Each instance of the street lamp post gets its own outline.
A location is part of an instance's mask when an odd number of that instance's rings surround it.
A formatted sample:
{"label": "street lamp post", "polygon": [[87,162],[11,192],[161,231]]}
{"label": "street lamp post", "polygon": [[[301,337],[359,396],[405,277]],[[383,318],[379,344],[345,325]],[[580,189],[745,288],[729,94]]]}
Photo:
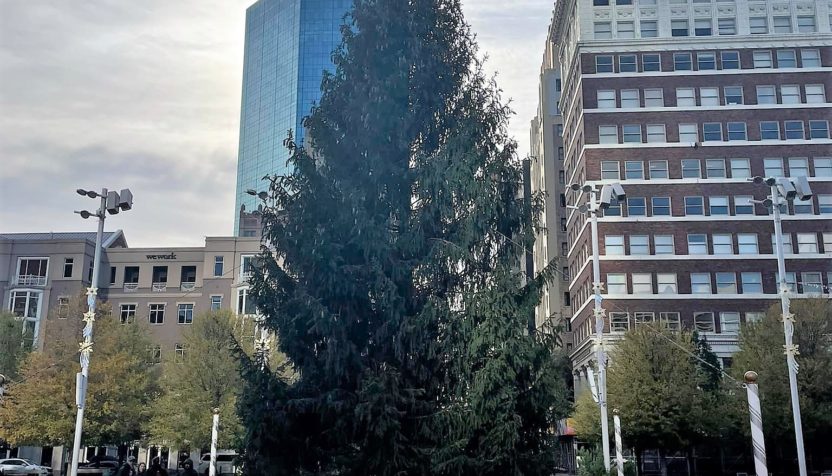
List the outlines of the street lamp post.
{"label": "street lamp post", "polygon": [[786,279],[785,262],[783,246],[782,221],[780,207],[798,197],[802,202],[812,199],[812,192],[806,177],[782,178],[770,178],[754,177],[753,182],[757,184],[767,184],[770,188],[770,197],[762,203],[772,208],[775,233],[775,245],[777,257],[778,273],[778,283],[785,339],[784,347],[787,360],[791,401],[797,450],[797,456],[800,476],[807,475],[800,406],[798,394],[797,379],[798,365],[795,358],[798,353],[798,346],[793,344],[794,322],[794,317],[790,312],[789,288]]}
{"label": "street lamp post", "polygon": [[98,218],[98,226],[97,230],[91,281],[86,293],[88,309],[83,318],[85,325],[83,329],[83,340],[79,345],[81,372],[76,374],[76,399],[77,411],[71,465],[70,476],[77,476],[78,470],[87,384],[89,372],[89,365],[93,344],[92,337],[95,318],[97,289],[103,237],[104,223],[107,213],[116,214],[123,210],[130,210],[132,206],[132,194],[128,189],[124,189],[119,193],[104,188],[101,193],[79,189],[75,191],[80,195],[92,198],[100,198],[100,205],[98,210],[94,213],[84,210],[75,212],[85,219],[94,216]]}
{"label": "street lamp post", "polygon": [[613,199],[622,200],[626,197],[624,191],[619,183],[602,185],[600,192],[600,199],[594,186],[589,184],[582,186],[573,183],[570,188],[574,191],[582,191],[589,194],[589,204],[578,207],[569,207],[589,214],[591,223],[591,231],[593,268],[594,311],[596,334],[596,344],[595,352],[599,372],[598,381],[598,402],[600,409],[602,437],[602,446],[606,471],[609,472],[611,465],[608,413],[607,408],[606,380],[607,354],[604,347],[603,334],[605,322],[604,316],[605,312],[602,307],[600,265],[598,237],[598,211],[608,209]]}

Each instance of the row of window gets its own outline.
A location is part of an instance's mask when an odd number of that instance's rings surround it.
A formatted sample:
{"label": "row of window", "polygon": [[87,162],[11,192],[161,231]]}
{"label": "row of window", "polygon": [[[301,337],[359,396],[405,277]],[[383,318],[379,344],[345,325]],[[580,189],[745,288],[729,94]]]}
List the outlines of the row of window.
{"label": "row of window", "polygon": [[[715,294],[764,294],[762,272],[694,272],[689,274],[690,294],[710,295]],[[678,294],[677,273],[607,273],[604,294],[612,295],[643,295]],[[785,281],[791,293],[812,295],[823,294],[825,290],[821,272],[800,272],[800,282],[797,281],[797,272],[787,272]],[[779,275],[775,274],[773,278],[775,283],[779,281]],[[832,272],[827,275],[832,277]]]}
{"label": "row of window", "polygon": [[[798,50],[784,49],[774,50],[757,50],[752,52],[752,65],[754,69],[785,68],[813,68],[822,66],[820,53],[819,49],[802,49]],[[739,51],[720,51],[718,55],[714,52],[698,52],[694,54],[689,52],[673,53],[673,71],[687,71],[736,70],[743,69]],[[662,71],[661,55],[657,53],[642,53],[644,54],[595,55],[595,73],[613,73],[658,72]]]}
{"label": "row of window", "polygon": [[[154,364],[158,364],[162,363],[162,346],[158,344],[148,346],[147,350],[148,354],[148,363]],[[174,346],[174,363],[183,363],[185,359],[187,348],[185,344],[175,343]]]}
{"label": "row of window", "polygon": [[[152,283],[157,284],[167,284],[169,266],[166,265],[152,266]],[[123,284],[138,284],[140,275],[140,266],[125,266],[124,271]],[[183,265],[181,268],[181,283],[196,283],[196,266],[192,265]],[[245,279],[251,276],[253,269],[254,256],[242,256],[242,262],[240,278]],[[213,268],[213,277],[224,277],[224,256],[215,256]],[[110,268],[110,279],[109,283],[113,285],[117,283],[117,267],[114,266]]]}
{"label": "row of window", "polygon": [[[801,96],[801,85],[779,85],[779,97],[777,87],[773,85],[761,85],[756,87],[756,104],[802,104],[805,97],[805,104],[826,104],[825,88],[823,84],[808,84],[803,87],[804,96]],[[720,87],[698,87],[698,102],[697,98],[697,88],[676,88],[676,107],[685,107],[733,105],[745,105],[743,86],[723,86],[720,98]],[[646,88],[642,90],[637,89],[609,90],[597,90],[597,109],[657,107],[665,107],[664,92],[663,88]]]}
{"label": "row of window", "polygon": [[[746,158],[732,158],[728,159],[712,158],[703,160],[697,159],[680,159],[679,178],[708,179],[723,178],[745,179],[753,177],[750,160]],[[832,177],[832,158],[824,157],[812,158],[813,176],[811,172],[809,159],[804,157],[793,157],[789,158],[763,158],[763,176],[768,177]],[[646,163],[642,161],[623,161],[623,175],[621,168],[621,161],[601,161],[601,180],[626,180],[669,179],[670,175],[667,160],[651,160]],[[788,172],[783,166],[788,165]]]}
{"label": "row of window", "polygon": [[[698,124],[678,124],[679,143],[692,142],[706,142],[737,141],[749,141],[748,131],[746,122],[726,122],[726,124],[715,122],[702,123],[701,131]],[[646,124],[643,132],[641,124],[622,124],[619,129],[619,125],[598,125],[598,144],[637,143],[668,143],[666,124]],[[830,139],[829,124],[828,120],[810,120],[805,122],[801,120],[785,120],[784,124],[782,140],[805,140]],[[759,123],[761,140],[781,140],[780,127],[780,121],[762,121]]]}
{"label": "row of window", "polygon": [[[661,312],[657,315],[653,312],[610,312],[610,332],[622,333],[640,325],[662,325],[676,332],[682,328],[678,312]],[[700,332],[735,334],[739,332],[741,321],[739,312],[734,311],[718,312],[720,313],[698,311],[693,313],[693,329]],[[765,317],[765,312],[745,312],[745,323],[752,323],[761,321]],[[718,314],[720,326],[717,330],[715,318]]]}
{"label": "row of window", "polygon": [[[730,196],[683,196],[683,207],[680,211],[681,215],[674,215],[671,206],[671,196],[656,196],[650,197],[649,210],[647,197],[629,197],[625,199],[626,209],[622,210],[622,203],[616,200],[612,201],[609,206],[604,212],[604,216],[720,216],[743,215],[756,215],[752,196],[745,195],[733,197],[733,207],[731,207]],[[804,201],[796,200],[792,203],[791,212],[796,215],[815,214],[814,199]],[[818,204],[817,213],[823,215],[832,214],[832,195],[817,195]],[[780,213],[786,213],[790,211],[787,204],[782,204]]]}
{"label": "row of window", "polygon": [[[687,254],[694,255],[760,255],[760,250],[757,233],[715,233],[710,235],[703,233],[692,233],[687,235]],[[623,256],[672,255],[676,254],[675,237],[670,234],[657,234],[653,235],[604,235],[604,256]],[[792,233],[783,233],[783,246],[785,254],[816,254],[820,253],[818,234],[813,232],[806,233],[795,233],[796,241],[792,241]],[[821,236],[824,253],[832,253],[832,232],[823,232]],[[776,248],[775,235],[771,233],[771,250]]]}
{"label": "row of window", "polygon": [[[677,19],[671,20],[671,37],[684,37],[693,36],[700,37],[717,35],[722,36],[737,35],[737,22],[735,17],[718,18],[715,25],[712,19],[696,19],[692,21],[685,19]],[[636,22],[628,20],[615,22],[603,21],[594,23],[594,39],[608,39],[617,38],[621,39],[650,38],[658,37],[658,20],[639,20],[637,29]],[[792,33],[796,31],[802,33],[809,33],[818,31],[815,15],[797,15],[795,29],[792,24],[792,18],[788,16],[774,16],[769,27],[768,17],[749,17],[749,30],[751,34],[782,33]]]}

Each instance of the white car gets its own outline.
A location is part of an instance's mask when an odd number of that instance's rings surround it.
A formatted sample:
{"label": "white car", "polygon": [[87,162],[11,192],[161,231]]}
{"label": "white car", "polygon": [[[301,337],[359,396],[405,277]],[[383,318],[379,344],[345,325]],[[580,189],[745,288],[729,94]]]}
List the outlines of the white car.
{"label": "white car", "polygon": [[[217,453],[217,467],[216,476],[236,474],[236,467],[234,463],[238,455],[234,450],[219,450]],[[209,475],[210,460],[210,453],[206,453],[201,456],[199,461],[194,469],[200,474]]]}
{"label": "white car", "polygon": [[39,465],[22,458],[0,459],[0,475],[5,476],[48,476],[51,472],[51,468]]}

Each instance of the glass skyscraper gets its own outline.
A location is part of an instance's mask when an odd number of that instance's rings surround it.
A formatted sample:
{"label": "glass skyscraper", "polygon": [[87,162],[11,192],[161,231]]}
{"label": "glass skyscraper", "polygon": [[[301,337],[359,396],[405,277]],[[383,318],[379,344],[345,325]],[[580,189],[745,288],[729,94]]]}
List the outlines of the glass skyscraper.
{"label": "glass skyscraper", "polygon": [[302,122],[321,95],[320,86],[324,70],[332,69],[331,54],[341,41],[340,27],[345,15],[352,5],[352,0],[260,0],[247,8],[239,147],[236,190],[235,234],[240,235],[240,211],[243,204],[248,212],[255,210],[258,204],[258,198],[246,194],[247,189],[262,190],[266,186],[261,177],[285,171],[288,153],[282,143],[291,128],[297,141],[303,140]]}

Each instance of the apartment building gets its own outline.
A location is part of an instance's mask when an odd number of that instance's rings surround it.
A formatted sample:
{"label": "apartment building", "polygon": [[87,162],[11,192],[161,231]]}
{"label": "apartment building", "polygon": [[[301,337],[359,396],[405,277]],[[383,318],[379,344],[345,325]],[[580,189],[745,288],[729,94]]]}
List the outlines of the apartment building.
{"label": "apartment building", "polygon": [[[559,105],[563,116],[564,181],[557,181],[557,193],[564,193],[567,206],[586,204],[586,193],[568,190],[568,184],[621,183],[627,199],[612,204],[599,220],[600,259],[608,337],[612,340],[634,326],[661,322],[673,328],[697,329],[727,366],[736,347],[739,323],[756,319],[779,299],[771,211],[751,200],[765,200],[769,188],[750,182],[753,176],[807,176],[815,195],[808,201],[795,201],[784,210],[787,281],[794,299],[828,294],[832,272],[832,142],[828,125],[832,114],[832,35],[830,29],[832,2],[796,0],[560,0],[556,3],[550,41],[556,45],[562,86]],[[577,385],[586,383],[586,367],[593,364],[592,273],[590,231],[585,214],[570,208],[566,216],[567,258],[574,338],[572,356]]]}

